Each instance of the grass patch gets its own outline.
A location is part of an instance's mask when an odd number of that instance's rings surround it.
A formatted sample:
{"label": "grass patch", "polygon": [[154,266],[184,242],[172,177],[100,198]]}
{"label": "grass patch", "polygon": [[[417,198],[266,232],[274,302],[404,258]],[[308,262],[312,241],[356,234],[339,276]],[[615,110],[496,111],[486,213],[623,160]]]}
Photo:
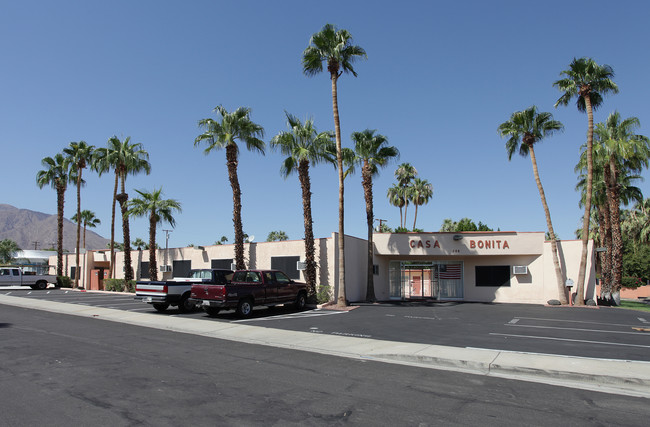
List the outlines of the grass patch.
{"label": "grass patch", "polygon": [[621,308],[642,311],[650,312],[650,305],[645,303],[641,302],[622,300],[619,307]]}

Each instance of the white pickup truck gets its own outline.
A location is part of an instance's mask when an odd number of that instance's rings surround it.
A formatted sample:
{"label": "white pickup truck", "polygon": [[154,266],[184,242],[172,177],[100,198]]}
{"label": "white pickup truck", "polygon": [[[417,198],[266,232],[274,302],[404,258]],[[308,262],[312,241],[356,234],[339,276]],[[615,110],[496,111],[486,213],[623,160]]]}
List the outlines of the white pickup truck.
{"label": "white pickup truck", "polygon": [[20,267],[0,267],[0,286],[29,286],[33,289],[47,289],[48,283],[57,284],[57,277],[54,275],[37,275],[30,272],[24,272]]}

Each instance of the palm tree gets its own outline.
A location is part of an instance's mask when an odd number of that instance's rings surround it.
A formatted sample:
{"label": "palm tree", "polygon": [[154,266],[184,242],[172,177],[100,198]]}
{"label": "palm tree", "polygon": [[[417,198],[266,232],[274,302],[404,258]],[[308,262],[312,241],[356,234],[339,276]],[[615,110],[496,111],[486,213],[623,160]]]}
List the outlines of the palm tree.
{"label": "palm tree", "polygon": [[611,255],[613,276],[611,289],[614,293],[622,287],[623,257],[623,246],[620,217],[621,191],[620,174],[640,173],[642,168],[648,166],[648,159],[650,155],[649,141],[647,137],[634,134],[633,130],[641,125],[637,117],[632,117],[621,121],[619,112],[615,112],[610,115],[605,123],[597,123],[595,131],[597,143],[601,145],[605,156],[605,162],[604,166],[606,191],[610,216],[612,247]]}
{"label": "palm tree", "polygon": [[257,151],[263,154],[265,145],[261,138],[264,134],[263,127],[251,121],[249,108],[241,107],[230,114],[223,106],[219,106],[214,109],[218,116],[216,121],[209,118],[200,120],[197,125],[205,132],[194,139],[194,147],[198,146],[202,142],[207,142],[207,148],[203,151],[206,155],[213,151],[217,151],[225,148],[229,178],[233,194],[233,219],[235,235],[235,260],[237,269],[245,269],[243,245],[244,241],[244,236],[241,215],[241,192],[237,172],[239,149],[237,141],[243,141],[249,151]]}
{"label": "palm tree", "polygon": [[36,182],[41,190],[45,185],[49,185],[56,190],[57,194],[57,276],[63,276],[63,236],[64,198],[68,183],[77,178],[70,171],[70,164],[68,159],[63,154],[59,153],[53,157],[47,157],[42,160],[42,165],[45,169],[37,172]]}
{"label": "palm tree", "polygon": [[311,188],[309,172],[310,164],[315,165],[323,161],[333,163],[333,155],[334,149],[331,132],[317,132],[312,119],[307,119],[304,124],[297,117],[285,112],[287,120],[288,131],[282,131],[271,140],[270,145],[274,148],[279,148],[282,154],[288,156],[284,161],[281,168],[281,175],[286,178],[293,172],[297,170],[302,191],[303,213],[305,236],[305,276],[308,287],[308,297],[311,302],[316,300],[316,271],[315,250],[311,204]]}
{"label": "palm tree", "polygon": [[534,145],[546,137],[564,129],[562,123],[553,119],[552,114],[547,112],[538,112],[535,105],[525,110],[516,112],[511,115],[510,119],[499,126],[498,131],[501,137],[509,137],[505,145],[509,161],[517,150],[523,158],[530,154],[535,181],[537,185],[545,215],[552,248],[552,253],[555,271],[559,299],[562,305],[568,302],[558,255],[557,240],[553,227],[550,212],[540,178],[534,150]]}
{"label": "palm tree", "polygon": [[71,219],[72,221],[78,223],[83,223],[83,248],[86,249],[86,230],[89,226],[89,228],[94,228],[102,222],[96,217],[95,213],[89,210],[82,210],[80,214],[81,221],[78,221],[79,215],[78,217],[76,213]]}
{"label": "palm tree", "polygon": [[[111,278],[114,274],[115,235],[114,231],[115,221],[115,211],[116,201],[120,202],[124,243],[124,261],[125,281],[133,280],[133,272],[131,264],[130,232],[127,211],[128,194],[126,192],[125,181],[128,174],[134,175],[141,172],[150,173],[151,168],[148,154],[141,143],[130,143],[130,136],[121,141],[114,135],[109,139],[107,148],[98,148],[95,152],[93,164],[99,175],[112,169],[115,173],[115,180],[112,205],[111,238],[110,250],[111,254],[110,263]],[[121,184],[121,192],[117,194],[118,180]]]}
{"label": "palm tree", "polygon": [[632,237],[636,246],[637,245],[650,242],[650,197],[637,202],[623,223],[627,233],[632,236]]}
{"label": "palm tree", "polygon": [[373,188],[372,179],[379,174],[379,169],[386,166],[390,160],[399,157],[399,152],[397,148],[388,145],[388,140],[384,135],[376,134],[376,130],[367,129],[361,132],[356,132],[352,133],[351,138],[355,145],[354,152],[354,156],[351,167],[357,166],[361,166],[362,182],[366,207],[368,245],[367,258],[367,280],[366,301],[375,303],[376,299],[374,289],[373,258],[374,253],[373,242],[373,225],[374,221],[373,206]]}
{"label": "palm tree", "polygon": [[416,169],[409,163],[403,163],[399,165],[394,174],[400,188],[400,193],[404,200],[404,219],[403,224],[401,224],[402,229],[406,227],[407,208],[411,200],[410,188],[412,180],[416,177],[418,173]]}
{"label": "palm tree", "polygon": [[10,239],[4,239],[0,241],[0,263],[9,263],[21,249],[16,242]]}
{"label": "palm tree", "polygon": [[391,205],[399,208],[400,212],[400,228],[403,228],[404,219],[403,216],[403,208],[405,205],[405,200],[403,196],[403,192],[401,187],[397,184],[393,184],[387,191],[387,197]]}
{"label": "palm tree", "polygon": [[313,34],[310,39],[309,46],[304,50],[302,58],[303,73],[308,76],[315,76],[323,71],[323,62],[327,63],[327,70],[330,74],[334,123],[335,127],[336,152],[339,182],[339,236],[338,241],[339,263],[338,306],[347,306],[345,290],[344,210],[344,178],[341,133],[338,106],[337,83],[340,76],[344,73],[350,73],[356,77],[357,75],[352,65],[358,58],[368,58],[363,48],[352,44],[352,36],[348,31],[343,29],[339,30],[331,24],[327,24],[318,32]]}
{"label": "palm tree", "polygon": [[[76,216],[81,218],[81,195],[82,175],[83,169],[87,167],[87,162],[91,161],[94,148],[94,146],[88,144],[84,141],[80,141],[78,142],[71,142],[68,148],[63,149],[64,154],[68,155],[72,170],[77,174],[77,211]],[[76,254],[75,259],[76,271],[79,271],[80,253],[81,221],[77,221]],[[75,278],[74,287],[77,288],[79,281],[79,274],[75,274]]]}
{"label": "palm tree", "polygon": [[433,194],[433,188],[432,184],[425,179],[415,178],[411,186],[411,200],[415,207],[415,214],[413,226],[413,230],[415,231],[416,225],[418,206],[420,206],[428,203]]}
{"label": "palm tree", "polygon": [[576,292],[578,296],[576,300],[576,305],[584,305],[584,285],[586,274],[587,255],[593,179],[593,162],[592,158],[593,142],[593,111],[601,106],[603,101],[603,95],[618,92],[618,87],[612,80],[614,73],[612,68],[608,65],[599,66],[593,59],[584,57],[572,60],[568,70],[561,71],[560,75],[566,77],[553,83],[563,94],[555,104],[556,109],[558,105],[566,106],[572,98],[577,98],[577,107],[580,112],[586,112],[588,117],[587,148],[587,182],[585,206],[585,212],[583,216],[582,249],[578,280]]}
{"label": "palm tree", "polygon": [[136,190],[140,197],[135,198],[128,202],[127,216],[143,217],[148,216],[149,220],[149,268],[150,280],[154,281],[157,280],[156,249],[156,227],[159,222],[167,222],[173,229],[176,223],[172,213],[177,212],[181,212],[181,205],[176,199],[162,199],[162,188],[150,192],[143,190]]}
{"label": "palm tree", "polygon": [[132,242],[132,246],[137,250],[140,251],[147,248],[148,247],[146,242],[144,241],[139,237]]}
{"label": "palm tree", "polygon": [[284,241],[288,240],[288,236],[287,236],[286,232],[285,232],[281,230],[276,230],[278,231],[273,231],[269,232],[269,233],[266,240],[268,242],[280,241]]}

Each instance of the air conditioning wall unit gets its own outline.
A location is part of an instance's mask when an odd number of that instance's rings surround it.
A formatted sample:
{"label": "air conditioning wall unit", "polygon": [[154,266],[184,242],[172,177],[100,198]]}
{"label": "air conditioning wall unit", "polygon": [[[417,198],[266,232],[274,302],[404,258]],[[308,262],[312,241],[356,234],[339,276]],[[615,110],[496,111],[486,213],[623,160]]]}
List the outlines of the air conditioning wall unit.
{"label": "air conditioning wall unit", "polygon": [[524,275],[528,274],[528,270],[527,266],[513,266],[513,274],[516,275]]}
{"label": "air conditioning wall unit", "polygon": [[306,268],[306,262],[302,261],[297,261],[297,264],[296,269],[299,271],[304,271]]}
{"label": "air conditioning wall unit", "polygon": [[172,270],[172,266],[170,265],[161,265],[159,268],[160,272],[171,272]]}
{"label": "air conditioning wall unit", "polygon": [[237,266],[236,263],[231,263],[230,268],[232,271],[236,271],[237,270]]}

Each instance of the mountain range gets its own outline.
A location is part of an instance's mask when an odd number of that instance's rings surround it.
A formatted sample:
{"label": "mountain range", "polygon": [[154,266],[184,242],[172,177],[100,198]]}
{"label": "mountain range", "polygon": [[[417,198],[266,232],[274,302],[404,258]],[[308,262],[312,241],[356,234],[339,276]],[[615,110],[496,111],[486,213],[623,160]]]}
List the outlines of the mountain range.
{"label": "mountain range", "polygon": [[[10,239],[16,242],[22,250],[37,249],[41,250],[51,248],[56,248],[57,236],[57,216],[40,212],[17,208],[7,204],[0,204],[0,240]],[[77,225],[64,217],[63,224],[63,251],[74,252],[76,245],[76,237]],[[91,250],[105,249],[110,241],[87,228],[86,233],[86,249]],[[83,227],[80,245],[83,246]]]}

